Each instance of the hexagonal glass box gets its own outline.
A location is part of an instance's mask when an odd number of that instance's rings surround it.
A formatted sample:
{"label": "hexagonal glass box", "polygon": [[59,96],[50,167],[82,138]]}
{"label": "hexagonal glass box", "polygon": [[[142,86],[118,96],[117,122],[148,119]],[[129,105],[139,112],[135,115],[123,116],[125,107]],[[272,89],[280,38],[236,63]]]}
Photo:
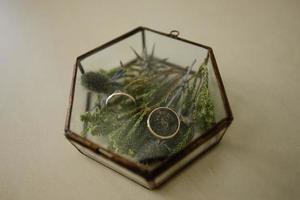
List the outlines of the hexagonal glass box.
{"label": "hexagonal glass box", "polygon": [[233,119],[232,114],[213,52],[211,48],[179,37],[179,31],[172,31],[168,34],[143,27],[139,27],[78,57],[75,64],[70,97],[70,101],[65,128],[65,136],[80,152],[138,183],[150,189],[156,188],[181,169],[203,152],[219,142]]}

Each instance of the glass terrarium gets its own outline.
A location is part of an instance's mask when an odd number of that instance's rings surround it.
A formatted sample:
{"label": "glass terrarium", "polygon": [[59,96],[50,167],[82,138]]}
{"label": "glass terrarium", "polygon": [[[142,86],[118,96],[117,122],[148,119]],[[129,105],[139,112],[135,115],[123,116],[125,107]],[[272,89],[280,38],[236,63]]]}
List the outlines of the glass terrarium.
{"label": "glass terrarium", "polygon": [[70,97],[70,101],[65,130],[65,136],[80,152],[89,157],[146,187],[152,189],[158,186],[203,152],[219,142],[233,119],[231,111],[213,52],[211,48],[179,37],[179,31],[172,31],[168,34],[159,32],[145,27],[139,27],[78,57],[75,64]]}

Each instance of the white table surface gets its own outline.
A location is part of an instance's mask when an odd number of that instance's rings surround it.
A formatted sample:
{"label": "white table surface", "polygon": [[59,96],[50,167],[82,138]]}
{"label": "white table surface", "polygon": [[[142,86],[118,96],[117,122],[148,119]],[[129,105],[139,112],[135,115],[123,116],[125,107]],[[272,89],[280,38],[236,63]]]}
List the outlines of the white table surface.
{"label": "white table surface", "polygon": [[[0,0],[0,128],[1,132],[0,147],[0,200],[31,199],[55,200],[78,199],[137,199],[141,200],[166,199],[174,200],[179,199],[211,200],[220,199],[241,200],[252,199],[300,199],[300,171],[300,108],[299,104],[300,90],[300,2],[295,0],[278,1],[240,0],[233,1],[195,0],[103,1],[28,1]],[[75,57],[134,28],[143,25],[165,32],[175,29],[179,30],[182,37],[213,47],[232,108],[235,119],[220,145],[193,164],[158,190],[150,191],[125,178],[80,154],[64,138],[63,133],[73,66]]]}

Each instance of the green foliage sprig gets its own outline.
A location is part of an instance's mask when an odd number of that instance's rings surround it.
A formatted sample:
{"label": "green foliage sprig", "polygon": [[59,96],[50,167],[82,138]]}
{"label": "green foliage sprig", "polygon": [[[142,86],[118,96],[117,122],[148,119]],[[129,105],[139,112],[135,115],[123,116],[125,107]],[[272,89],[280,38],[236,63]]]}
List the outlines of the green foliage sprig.
{"label": "green foliage sprig", "polygon": [[[199,129],[205,130],[212,126],[215,122],[215,110],[213,101],[210,95],[208,82],[209,76],[207,65],[209,53],[197,71],[192,71],[193,64],[185,69],[176,67],[168,63],[166,59],[159,59],[154,56],[155,45],[148,56],[145,48],[140,56],[133,48],[132,50],[136,57],[137,61],[125,66],[120,61],[120,66],[108,71],[101,70],[97,72],[87,72],[82,75],[81,80],[81,84],[87,89],[91,91],[98,96],[99,101],[92,109],[82,114],[80,119],[85,123],[82,134],[85,136],[90,135],[101,135],[107,137],[109,149],[118,153],[126,155],[141,163],[152,164],[180,151],[192,140]],[[149,131],[146,124],[147,117],[152,109],[161,106],[166,106],[167,104],[180,112],[181,124],[179,132],[174,138],[162,141],[154,137]],[[132,106],[132,102],[118,99],[113,106],[106,106],[102,103],[108,95],[116,90],[121,90],[135,97],[137,103]]]}

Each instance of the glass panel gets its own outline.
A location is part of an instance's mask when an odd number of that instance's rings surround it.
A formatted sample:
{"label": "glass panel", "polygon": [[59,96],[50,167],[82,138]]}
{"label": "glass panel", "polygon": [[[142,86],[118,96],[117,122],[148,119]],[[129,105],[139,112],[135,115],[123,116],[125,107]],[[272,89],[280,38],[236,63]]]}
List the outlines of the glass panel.
{"label": "glass panel", "polygon": [[78,69],[71,121],[71,130],[76,133],[130,160],[152,167],[158,166],[163,160],[180,151],[192,141],[204,134],[207,130],[226,117],[224,106],[212,65],[211,59],[207,49],[151,32],[145,30],[145,47],[143,48],[142,34],[138,33],[95,53],[81,61],[84,74]]}

